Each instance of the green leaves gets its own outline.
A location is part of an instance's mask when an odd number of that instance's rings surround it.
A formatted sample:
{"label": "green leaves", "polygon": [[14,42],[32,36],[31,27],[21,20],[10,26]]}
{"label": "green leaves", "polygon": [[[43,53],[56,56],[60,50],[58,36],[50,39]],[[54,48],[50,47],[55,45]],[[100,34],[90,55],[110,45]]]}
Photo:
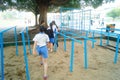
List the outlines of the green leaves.
{"label": "green leaves", "polygon": [[118,17],[120,17],[120,8],[116,8],[107,13],[107,16],[112,17],[114,19]]}

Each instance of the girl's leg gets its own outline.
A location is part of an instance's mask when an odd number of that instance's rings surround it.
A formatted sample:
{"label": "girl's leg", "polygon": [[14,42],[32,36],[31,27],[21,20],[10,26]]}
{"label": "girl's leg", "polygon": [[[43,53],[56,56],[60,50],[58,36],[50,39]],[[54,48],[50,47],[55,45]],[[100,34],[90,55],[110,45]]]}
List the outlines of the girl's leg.
{"label": "girl's leg", "polygon": [[39,56],[41,66],[42,64],[43,66],[43,60],[42,56]]}
{"label": "girl's leg", "polygon": [[47,62],[47,58],[43,58],[43,62],[44,68],[44,77],[47,77],[47,70],[48,66]]}
{"label": "girl's leg", "polygon": [[53,45],[54,44],[50,43],[50,50],[52,53],[53,49]]}
{"label": "girl's leg", "polygon": [[47,46],[48,48],[49,51],[50,49],[50,41]]}

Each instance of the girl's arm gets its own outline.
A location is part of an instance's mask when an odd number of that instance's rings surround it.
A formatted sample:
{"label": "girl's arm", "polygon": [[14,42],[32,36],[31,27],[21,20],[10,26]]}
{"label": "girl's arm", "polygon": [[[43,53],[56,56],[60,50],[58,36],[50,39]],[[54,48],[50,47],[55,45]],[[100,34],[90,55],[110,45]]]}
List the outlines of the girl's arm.
{"label": "girl's arm", "polygon": [[38,42],[34,41],[33,48],[33,54],[36,55],[36,47],[37,43]]}

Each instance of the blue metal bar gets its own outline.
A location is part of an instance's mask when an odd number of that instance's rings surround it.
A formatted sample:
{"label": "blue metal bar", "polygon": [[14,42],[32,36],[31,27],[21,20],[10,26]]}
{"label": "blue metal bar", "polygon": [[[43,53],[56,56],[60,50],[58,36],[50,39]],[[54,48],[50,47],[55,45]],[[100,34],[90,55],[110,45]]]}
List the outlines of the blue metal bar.
{"label": "blue metal bar", "polygon": [[119,45],[120,36],[119,34],[117,39],[116,46],[116,50],[114,58],[114,62],[116,65],[118,58]]}
{"label": "blue metal bar", "polygon": [[3,42],[4,42],[3,39],[3,33],[0,33],[0,42],[1,52],[0,56],[1,54],[1,71],[0,69],[1,73],[1,76],[2,80],[4,80],[4,53]]}
{"label": "blue metal bar", "polygon": [[56,53],[57,47],[57,46],[58,34],[59,33],[55,32],[55,36],[54,40],[55,38],[54,46],[54,50]]}
{"label": "blue metal bar", "polygon": [[31,56],[32,54],[32,52],[30,44],[30,40],[28,31],[28,27],[26,27],[26,33],[28,41],[28,46]]}
{"label": "blue metal bar", "polygon": [[63,36],[66,36],[66,38],[73,39],[74,39],[74,41],[79,43],[82,44],[82,41],[72,38],[61,33],[57,33]]}
{"label": "blue metal bar", "polygon": [[15,40],[16,50],[16,54],[18,57],[18,47],[17,36],[16,28],[15,26],[14,31]]}
{"label": "blue metal bar", "polygon": [[[80,34],[76,34],[71,32],[66,32],[66,34],[71,34],[73,36],[79,36],[79,37],[76,38],[83,38],[91,41],[96,42],[96,40],[86,37],[88,34],[86,33],[86,36],[81,36],[78,35]],[[89,31],[85,31],[87,32]],[[65,32],[64,31],[64,33],[65,33]]]}
{"label": "blue metal bar", "polygon": [[[94,48],[94,41],[92,41],[92,48]],[[93,31],[92,38],[93,40],[94,38],[94,33]]]}
{"label": "blue metal bar", "polygon": [[64,51],[66,51],[66,36],[64,36]]}
{"label": "blue metal bar", "polygon": [[[114,28],[109,28],[109,32],[110,30],[119,31],[120,31],[120,29],[114,29],[116,28],[112,29]],[[105,30],[108,28],[99,28]]]}
{"label": "blue metal bar", "polygon": [[61,22],[60,27],[62,30],[62,22],[63,24],[62,19],[62,8],[60,8],[60,18]]}
{"label": "blue metal bar", "polygon": [[110,32],[108,32],[107,40],[106,45],[109,45],[109,38]]}
{"label": "blue metal bar", "polygon": [[84,40],[84,66],[86,70],[88,68],[88,64],[87,55],[87,45],[86,47],[87,43],[87,40]]}
{"label": "blue metal bar", "polygon": [[1,33],[7,32],[9,30],[13,28],[14,28],[16,27],[12,27],[1,31],[0,32]]}
{"label": "blue metal bar", "polygon": [[21,33],[23,46],[24,54],[24,58],[25,68],[26,66],[25,70],[26,72],[26,76],[27,80],[30,80],[30,76],[29,72],[28,61],[26,49],[25,38],[24,37],[24,33],[23,32]]}
{"label": "blue metal bar", "polygon": [[102,30],[101,28],[101,32],[100,41],[100,46],[102,46]]}
{"label": "blue metal bar", "polygon": [[78,9],[76,8],[62,8],[62,10],[79,10],[79,7]]}
{"label": "blue metal bar", "polygon": [[16,45],[16,55],[18,55],[18,49],[17,42],[17,38],[16,27],[13,27],[0,31],[0,41],[1,45],[0,43],[1,51],[1,72],[2,80],[4,80],[4,51],[3,44],[4,46],[3,41],[4,43],[3,38],[3,33],[4,33],[13,28],[15,28],[14,32]]}
{"label": "blue metal bar", "polygon": [[[91,30],[91,23],[89,22],[89,33]],[[91,20],[91,11],[90,9],[90,14],[89,19],[90,17],[89,21]]]}
{"label": "blue metal bar", "polygon": [[86,37],[88,37],[88,31],[86,31]]}
{"label": "blue metal bar", "polygon": [[82,9],[82,14],[81,25],[81,29],[80,33],[82,36],[82,29],[83,31],[82,27],[84,26],[83,23],[83,11]]}
{"label": "blue metal bar", "polygon": [[83,19],[84,25],[83,26],[85,31],[85,11],[83,15],[84,18]]}
{"label": "blue metal bar", "polygon": [[71,45],[71,49],[70,62],[70,72],[73,72],[73,68],[74,60],[74,40],[72,39]]}

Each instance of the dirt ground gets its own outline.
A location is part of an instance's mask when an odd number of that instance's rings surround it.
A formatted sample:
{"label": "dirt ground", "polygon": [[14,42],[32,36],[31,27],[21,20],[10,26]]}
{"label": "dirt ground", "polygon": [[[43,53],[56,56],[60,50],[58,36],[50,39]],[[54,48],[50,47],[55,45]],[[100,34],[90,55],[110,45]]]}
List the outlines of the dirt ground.
{"label": "dirt ground", "polygon": [[[98,38],[94,48],[92,48],[91,43],[89,40],[87,43],[88,63],[88,69],[85,69],[84,66],[84,48],[83,46],[84,44],[75,43],[75,48],[74,63],[73,72],[71,72],[69,71],[71,46],[71,41],[67,41],[67,51],[65,52],[63,47],[64,43],[62,42],[63,41],[59,42],[59,46],[57,50],[57,52],[49,52],[48,65],[48,80],[120,80],[120,60],[119,58],[117,64],[115,64],[113,63],[114,57],[115,52],[107,48],[98,46],[100,41]],[[5,72],[5,80],[26,80],[25,77],[26,76],[25,72],[25,68],[23,52],[23,47],[21,46],[19,46],[19,56],[16,56],[15,53],[15,46],[10,46],[4,48]],[[43,80],[43,66],[40,65],[39,56],[34,56],[29,54],[28,46],[26,46],[27,48],[28,59],[30,76],[31,80]],[[106,42],[104,39],[103,43],[105,46],[105,42]],[[115,43],[113,42],[109,42],[111,43],[115,45]],[[32,48],[32,45],[31,46]],[[119,57],[120,59],[120,56]]]}

